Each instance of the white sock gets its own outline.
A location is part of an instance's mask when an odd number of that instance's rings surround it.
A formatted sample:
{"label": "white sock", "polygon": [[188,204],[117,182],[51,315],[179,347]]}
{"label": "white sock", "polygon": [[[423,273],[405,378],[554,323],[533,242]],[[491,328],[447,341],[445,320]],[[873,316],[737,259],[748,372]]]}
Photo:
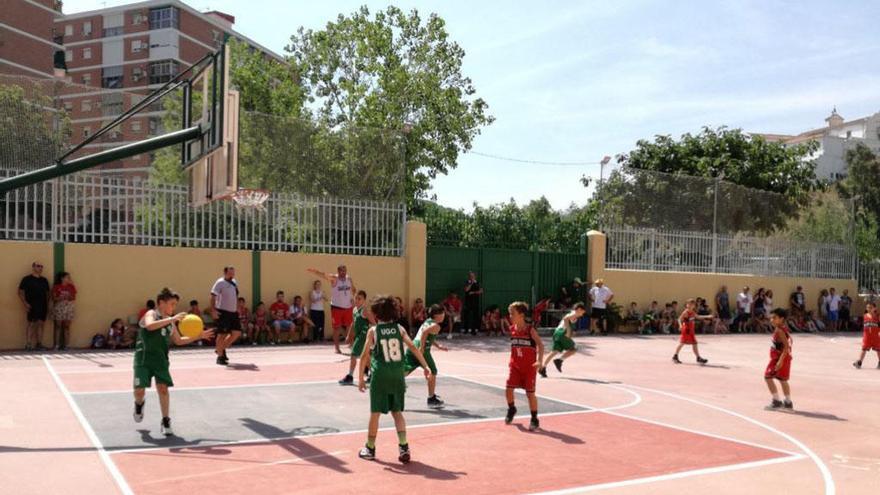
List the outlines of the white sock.
{"label": "white sock", "polygon": [[788,395],[785,396],[785,401],[790,402],[791,402],[791,397]]}
{"label": "white sock", "polygon": [[780,399],[778,394],[774,394],[772,395],[773,399],[774,400],[779,401]]}

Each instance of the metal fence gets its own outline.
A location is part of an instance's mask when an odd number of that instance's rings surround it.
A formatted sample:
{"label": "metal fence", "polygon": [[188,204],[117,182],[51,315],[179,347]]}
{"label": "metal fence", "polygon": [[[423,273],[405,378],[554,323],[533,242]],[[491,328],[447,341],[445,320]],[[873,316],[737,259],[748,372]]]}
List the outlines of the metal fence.
{"label": "metal fence", "polygon": [[742,274],[795,277],[847,279],[854,279],[859,265],[856,252],[851,246],[814,243],[767,237],[715,235],[711,233],[619,227],[602,229],[607,236],[606,267],[616,269]]}
{"label": "metal fence", "polygon": [[310,197],[294,194],[273,195],[269,200],[265,212],[236,210],[231,201],[218,201],[197,209],[189,205],[187,187],[174,185],[155,185],[145,181],[80,174],[75,174],[13,191],[0,197],[0,239],[235,249],[386,256],[403,256],[405,241],[406,209],[404,203]]}

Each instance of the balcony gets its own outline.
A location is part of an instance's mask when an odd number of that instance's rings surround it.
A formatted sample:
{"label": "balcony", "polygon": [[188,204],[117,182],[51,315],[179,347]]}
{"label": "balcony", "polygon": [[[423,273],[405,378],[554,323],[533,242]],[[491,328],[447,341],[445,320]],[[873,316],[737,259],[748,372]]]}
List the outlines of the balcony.
{"label": "balcony", "polygon": [[107,37],[118,36],[124,34],[124,30],[123,26],[116,26],[118,27],[103,28],[103,37]]}

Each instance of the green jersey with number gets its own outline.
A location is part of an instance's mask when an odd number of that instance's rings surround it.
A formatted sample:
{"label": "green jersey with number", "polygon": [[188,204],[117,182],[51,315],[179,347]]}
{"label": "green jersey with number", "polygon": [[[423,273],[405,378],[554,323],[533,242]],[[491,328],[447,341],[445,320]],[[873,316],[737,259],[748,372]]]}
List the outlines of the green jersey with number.
{"label": "green jersey with number", "polygon": [[[145,328],[139,328],[138,331],[134,356],[134,366],[167,366],[171,335],[174,329],[173,323],[162,328],[150,331]],[[156,318],[159,319],[161,315],[156,314]]]}
{"label": "green jersey with number", "polygon": [[371,364],[371,369],[374,374],[374,379],[376,373],[389,374],[399,373],[403,377],[404,367],[404,344],[400,327],[396,322],[384,323],[376,324],[375,331],[375,344],[372,355]]}

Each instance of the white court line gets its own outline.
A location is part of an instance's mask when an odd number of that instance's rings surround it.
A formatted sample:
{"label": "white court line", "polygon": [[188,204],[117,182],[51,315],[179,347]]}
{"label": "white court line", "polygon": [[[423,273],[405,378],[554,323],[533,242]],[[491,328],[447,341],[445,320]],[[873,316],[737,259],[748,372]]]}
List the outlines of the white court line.
{"label": "white court line", "polygon": [[[57,371],[58,375],[90,374],[131,373],[131,362],[130,361],[123,364],[124,367],[103,368],[99,367],[86,369],[78,369],[66,371]],[[280,366],[310,364],[338,364],[345,361],[338,359],[336,360],[283,361],[285,362],[255,363],[237,363],[240,364],[255,364],[258,366]],[[218,365],[212,364],[201,366],[174,366],[172,370],[187,370],[212,369],[225,370]]]}
{"label": "white court line", "polygon": [[832,495],[836,494],[836,487],[829,469],[819,457],[810,449],[804,444],[794,437],[773,427],[747,416],[725,408],[672,393],[650,388],[627,384],[624,386],[667,396],[676,399],[686,401],[725,413],[746,421],[778,435],[784,438],[802,450],[817,466],[823,478],[826,495]]}
{"label": "white court line", "polygon": [[610,489],[677,479],[708,474],[713,474],[746,469],[801,460],[808,458],[800,453],[791,456],[751,462],[693,470],[621,481],[589,485],[564,489],[534,493],[531,495],[566,495]]}
{"label": "white court line", "polygon": [[211,477],[219,474],[242,471],[259,468],[285,464],[291,464],[303,461],[326,457],[335,457],[350,451],[344,450],[340,450],[332,452],[310,456],[291,458],[269,462],[260,462],[256,464],[241,467],[210,471],[187,475],[165,478],[156,479],[143,483],[145,485],[177,481],[187,480],[200,477]]}
{"label": "white court line", "polygon": [[[367,429],[359,429],[336,432],[297,436],[293,435],[270,438],[257,438],[227,442],[208,443],[190,446],[170,447],[153,447],[113,450],[109,454],[136,453],[163,450],[197,449],[209,447],[217,447],[276,442],[294,438],[304,439],[353,434],[366,433]],[[586,406],[570,403],[549,397],[539,396],[541,398],[577,407],[581,410],[550,413],[541,414],[542,417],[597,413],[627,408],[640,403],[642,399],[641,395],[634,391],[622,389],[634,397],[630,402],[606,408],[590,408]],[[467,419],[455,421],[428,423],[412,425],[407,425],[408,430],[414,429],[492,422],[503,419],[503,417],[488,417],[490,418]],[[451,378],[484,386],[496,387],[450,375],[444,375]],[[513,419],[530,419],[530,414],[522,414]],[[394,431],[394,426],[380,428],[379,431]]]}
{"label": "white court line", "polygon": [[54,369],[48,359],[42,357],[43,361],[54,381],[71,408],[74,414],[93,445],[96,449],[99,456],[115,481],[121,492],[125,495],[133,495],[132,491],[125,479],[104,448],[101,442],[82,413],[80,409]]}

